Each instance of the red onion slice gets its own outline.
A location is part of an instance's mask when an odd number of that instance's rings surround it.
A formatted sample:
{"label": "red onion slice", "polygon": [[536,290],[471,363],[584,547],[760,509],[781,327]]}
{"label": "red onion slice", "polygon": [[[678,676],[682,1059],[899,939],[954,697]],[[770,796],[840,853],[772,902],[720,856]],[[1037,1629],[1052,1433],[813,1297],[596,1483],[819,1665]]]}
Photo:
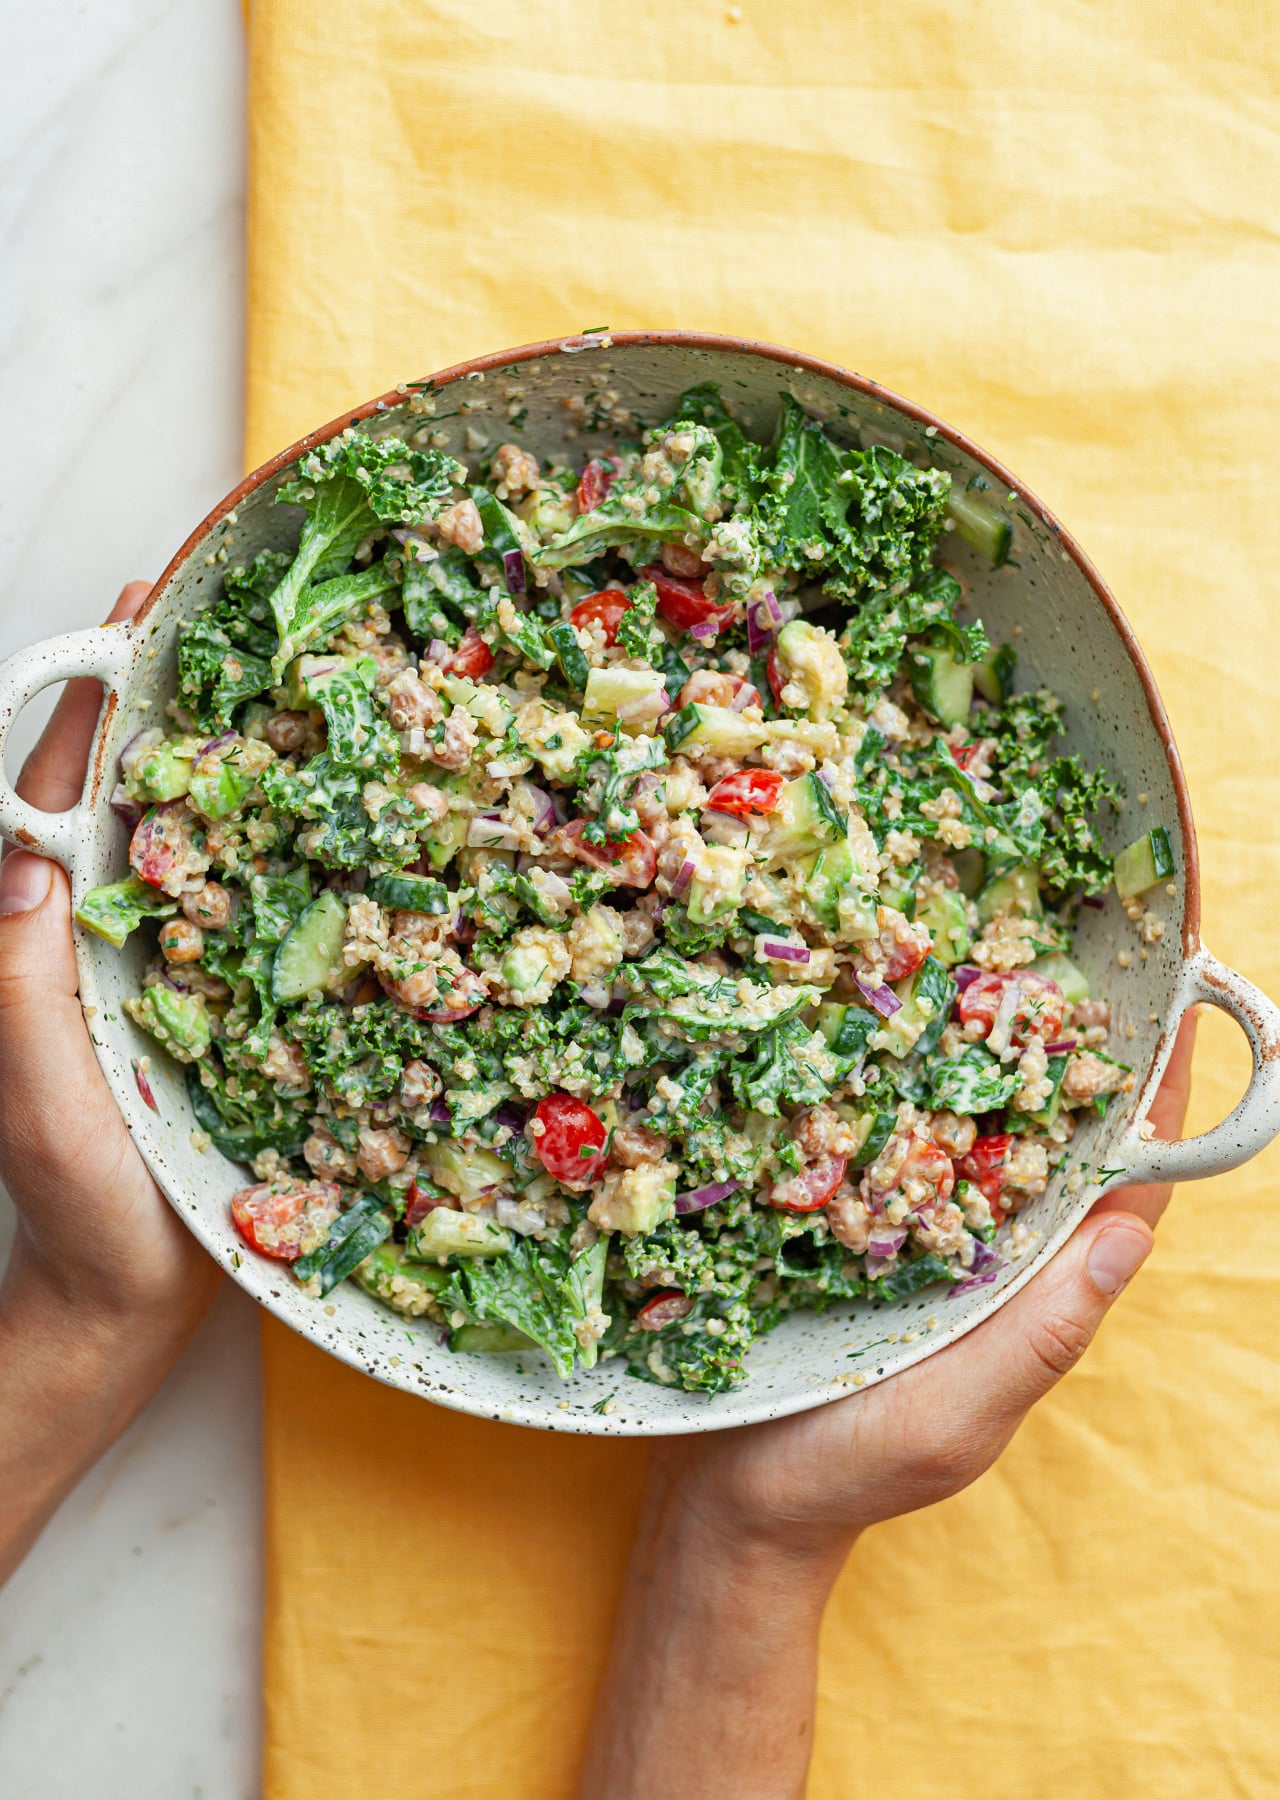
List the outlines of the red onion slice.
{"label": "red onion slice", "polygon": [[509,595],[520,596],[526,592],[526,573],[523,553],[516,548],[503,553],[502,559],[505,583]]}
{"label": "red onion slice", "polygon": [[882,1017],[887,1019],[902,1008],[903,1002],[888,986],[873,986],[855,973],[855,983],[871,1008]]}
{"label": "red onion slice", "polygon": [[111,810],[126,823],[132,832],[144,817],[145,809],[129,797],[124,784],[120,782],[113,791],[109,803]]}
{"label": "red onion slice", "polygon": [[708,619],[694,624],[689,627],[689,635],[701,643],[709,645],[715,642],[718,632],[718,626],[716,621]]}
{"label": "red onion slice", "polygon": [[1059,1041],[1045,1045],[1045,1050],[1047,1055],[1067,1054],[1075,1050],[1079,1044],[1077,1039]]}
{"label": "red onion slice", "polygon": [[772,960],[801,964],[810,961],[810,952],[807,946],[765,939],[761,943],[760,947],[764,956]]}
{"label": "red onion slice", "polygon": [[146,1074],[137,1059],[132,1059],[132,1066],[138,1091],[144,1103],[149,1109],[158,1114],[160,1110],[159,1106]]}
{"label": "red onion slice", "polygon": [[980,968],[969,966],[961,966],[953,970],[953,976],[957,984],[959,991],[963,992],[984,973]]}
{"label": "red onion slice", "polygon": [[691,859],[686,859],[671,885],[671,898],[676,899],[681,897],[687,890],[696,871],[696,863]]}
{"label": "red onion slice", "polygon": [[713,1183],[677,1195],[675,1199],[675,1210],[678,1215],[683,1216],[703,1210],[728,1197],[739,1189],[741,1183],[735,1179],[723,1182]]}

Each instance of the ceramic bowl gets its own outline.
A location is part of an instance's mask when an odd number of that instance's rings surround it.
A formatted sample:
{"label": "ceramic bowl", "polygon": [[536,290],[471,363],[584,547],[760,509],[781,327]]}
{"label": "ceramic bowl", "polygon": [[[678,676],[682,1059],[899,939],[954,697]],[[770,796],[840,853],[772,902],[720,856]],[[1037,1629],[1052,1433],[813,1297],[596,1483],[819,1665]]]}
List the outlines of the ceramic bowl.
{"label": "ceramic bowl", "polygon": [[[321,1303],[304,1296],[281,1265],[247,1252],[229,1221],[228,1200],[246,1174],[214,1150],[197,1150],[182,1076],[126,1018],[122,1001],[137,985],[147,953],[141,941],[118,953],[90,934],[76,934],[82,995],[101,1066],[144,1157],[175,1209],[230,1276],[279,1318],[330,1353],[389,1384],[461,1411],[566,1432],[637,1435],[713,1430],[807,1409],[898,1373],[978,1326],[1045,1266],[1110,1182],[1195,1179],[1239,1165],[1280,1131],[1280,1014],[1263,995],[1200,946],[1197,850],[1181,765],[1151,673],[1117,604],[1071,537],[1016,479],[952,428],[866,379],[791,351],[732,339],[667,331],[577,336],[480,358],[356,408],[278,455],[229,494],[179,550],[135,621],[68,635],[22,651],[0,668],[0,746],[14,715],[39,690],[72,675],[95,674],[108,690],[81,805],[62,815],[41,814],[0,786],[0,831],[58,860],[69,870],[75,896],[126,871],[126,830],[106,806],[120,748],[139,728],[160,721],[173,684],[175,628],[218,592],[223,565],[296,540],[297,511],[271,502],[300,456],[346,427],[426,434],[471,464],[512,435],[541,455],[607,447],[620,410],[652,422],[691,384],[713,379],[756,435],[767,436],[785,391],[847,444],[883,443],[946,468],[961,487],[980,474],[1014,527],[1015,553],[994,572],[954,538],[946,546],[993,638],[1016,638],[1020,686],[1049,684],[1066,702],[1068,748],[1105,762],[1132,799],[1112,830],[1112,850],[1159,821],[1176,844],[1177,875],[1148,902],[1166,929],[1144,955],[1117,902],[1083,914],[1076,952],[1096,991],[1111,997],[1117,1041],[1141,1076],[1131,1093],[1077,1133],[1068,1164],[1021,1217],[1030,1234],[1026,1250],[989,1285],[950,1295],[935,1289],[894,1306],[865,1303],[824,1316],[794,1315],[750,1352],[747,1383],[713,1399],[640,1382],[610,1364],[563,1382],[538,1354],[454,1355],[428,1323],[408,1324],[347,1282]],[[1231,1117],[1206,1135],[1174,1145],[1152,1142],[1142,1126],[1183,1012],[1197,1000],[1221,1006],[1241,1023],[1254,1053],[1252,1084]],[[157,1113],[141,1100],[131,1059],[150,1053]]]}

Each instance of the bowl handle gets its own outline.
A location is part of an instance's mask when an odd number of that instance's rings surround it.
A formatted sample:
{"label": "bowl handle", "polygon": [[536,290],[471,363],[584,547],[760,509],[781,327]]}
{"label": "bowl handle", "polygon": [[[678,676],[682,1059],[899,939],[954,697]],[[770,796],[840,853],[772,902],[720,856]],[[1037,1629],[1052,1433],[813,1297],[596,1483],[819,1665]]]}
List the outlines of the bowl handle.
{"label": "bowl handle", "polygon": [[[1181,1141],[1163,1141],[1143,1137],[1141,1123],[1132,1124],[1114,1151],[1125,1183],[1162,1183],[1198,1179],[1226,1172],[1249,1160],[1280,1134],[1280,1009],[1251,982],[1200,947],[1188,963],[1176,1000],[1176,1016],[1197,1001],[1215,1005],[1235,1019],[1248,1039],[1254,1065],[1249,1087],[1231,1114],[1217,1126],[1199,1135]],[[1147,1092],[1153,1096],[1158,1082],[1152,1079]],[[1170,1049],[1174,1033],[1170,1030],[1165,1041]]]}
{"label": "bowl handle", "polygon": [[13,843],[52,858],[70,871],[78,847],[90,836],[81,819],[83,800],[68,811],[53,814],[35,808],[17,796],[3,771],[4,746],[11,727],[25,706],[45,688],[67,679],[88,676],[99,678],[119,700],[121,681],[133,655],[127,625],[123,623],[66,634],[22,649],[0,664],[0,835]]}

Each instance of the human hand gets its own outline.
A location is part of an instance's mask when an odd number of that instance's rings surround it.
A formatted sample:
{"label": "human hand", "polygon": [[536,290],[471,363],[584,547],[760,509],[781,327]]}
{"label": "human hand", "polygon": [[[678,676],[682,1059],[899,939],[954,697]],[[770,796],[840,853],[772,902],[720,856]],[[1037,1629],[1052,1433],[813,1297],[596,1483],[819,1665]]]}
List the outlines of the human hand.
{"label": "human hand", "polygon": [[[18,1228],[0,1296],[0,1580],[4,1577],[74,1480],[144,1405],[209,1307],[221,1277],[165,1200],[138,1153],[101,1073],[78,1000],[69,885],[61,868],[29,851],[10,851],[0,868],[0,1173],[18,1211]],[[102,694],[95,680],[70,682],[16,786],[24,799],[46,811],[65,809],[79,799]],[[149,593],[149,583],[133,582],[124,589],[109,619],[129,619]]]}
{"label": "human hand", "polygon": [[[859,1532],[875,1522],[932,1504],[966,1487],[992,1464],[1033,1405],[1079,1360],[1116,1296],[1144,1261],[1172,1189],[1128,1187],[1105,1197],[1042,1273],[977,1330],[908,1371],[849,1399],[762,1425],[657,1441],[651,1448],[640,1520],[579,1790],[582,1799],[634,1800],[657,1791],[697,1793],[704,1800],[788,1800],[803,1793],[812,1737],[818,1630],[830,1586]],[[1179,1136],[1188,1098],[1195,1017],[1185,1020],[1150,1117],[1160,1137]]]}

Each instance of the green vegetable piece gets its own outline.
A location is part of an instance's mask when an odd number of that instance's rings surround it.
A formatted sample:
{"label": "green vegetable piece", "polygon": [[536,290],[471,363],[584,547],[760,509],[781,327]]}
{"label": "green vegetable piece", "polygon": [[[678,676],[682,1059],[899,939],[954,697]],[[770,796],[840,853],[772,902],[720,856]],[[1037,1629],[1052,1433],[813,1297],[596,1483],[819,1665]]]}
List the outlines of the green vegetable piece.
{"label": "green vegetable piece", "polygon": [[1073,962],[1062,953],[1053,952],[1037,958],[1031,966],[1033,972],[1039,974],[1056,983],[1061,990],[1068,1007],[1073,1007],[1091,996],[1091,987],[1087,977]]}
{"label": "green vegetable piece", "polygon": [[935,1047],[946,1025],[956,991],[956,985],[945,966],[937,957],[930,955],[908,984],[899,983],[896,990],[905,1003],[883,1025],[891,1054],[900,1059],[913,1052],[924,1057]]}
{"label": "green vegetable piece", "polygon": [[787,866],[827,845],[843,841],[847,836],[847,820],[836,806],[825,784],[814,770],[783,784],[775,809],[768,816],[761,846],[767,857],[767,867]]}
{"label": "green vegetable piece", "polygon": [[897,1115],[892,1112],[879,1112],[863,1116],[871,1121],[859,1149],[851,1157],[852,1165],[856,1168],[867,1167],[884,1150],[896,1127]]}
{"label": "green vegetable piece", "polygon": [[947,728],[962,724],[968,719],[975,685],[975,665],[958,658],[950,647],[940,644],[924,644],[909,651],[911,685],[916,700],[929,715]]}
{"label": "green vegetable piece", "polygon": [[869,1284],[869,1293],[875,1298],[884,1301],[897,1301],[908,1297],[926,1287],[941,1281],[953,1284],[957,1278],[942,1259],[931,1252],[913,1261],[902,1263],[893,1273]]}
{"label": "green vegetable piece", "polygon": [[665,684],[661,671],[653,668],[640,669],[610,667],[590,669],[584,684],[584,701],[581,711],[582,722],[588,729],[598,724],[611,728],[620,722],[626,727],[629,717],[637,713],[643,715],[645,722],[639,729],[649,730],[666,707],[659,704]]}
{"label": "green vegetable piece", "polygon": [[343,970],[342,945],[346,916],[346,905],[333,891],[327,890],[306,908],[276,950],[271,973],[272,998],[279,1004],[300,1000],[313,991],[325,989],[335,975]]}
{"label": "green vegetable piece", "polygon": [[435,1298],[450,1279],[450,1270],[437,1264],[413,1264],[406,1260],[403,1247],[388,1238],[376,1245],[352,1273],[358,1285],[384,1303],[408,1317],[418,1317],[426,1314],[439,1317]]}
{"label": "green vegetable piece", "polygon": [[191,776],[191,765],[198,746],[198,740],[187,739],[167,739],[139,758],[133,768],[126,787],[137,798],[148,803],[163,803],[182,797],[188,792]]}
{"label": "green vegetable piece", "polygon": [[477,1200],[487,1190],[511,1186],[514,1174],[513,1165],[486,1149],[469,1145],[465,1148],[456,1142],[446,1139],[422,1149],[422,1161],[439,1186],[465,1201]]}
{"label": "green vegetable piece", "polygon": [[293,1265],[293,1273],[302,1282],[316,1281],[320,1295],[327,1294],[356,1269],[374,1249],[391,1235],[392,1217],[374,1196],[365,1195],[334,1220],[324,1244],[298,1258]]}
{"label": "green vegetable piece", "polygon": [[1018,1090],[1021,1081],[1016,1064],[1003,1064],[982,1044],[969,1045],[956,1056],[945,1060],[931,1059],[926,1071],[933,1106],[968,1115],[998,1110],[1006,1105]]}
{"label": "green vegetable piece", "polygon": [[1158,826],[1149,831],[1117,855],[1114,864],[1114,881],[1117,893],[1123,901],[1138,897],[1160,882],[1166,881],[1175,873],[1175,863],[1169,835],[1164,827]]}
{"label": "green vegetable piece", "polygon": [[445,884],[430,877],[402,873],[376,877],[368,885],[369,896],[384,907],[433,915],[441,915],[449,911],[452,897]]}
{"label": "green vegetable piece", "polygon": [[498,1322],[494,1323],[470,1323],[452,1330],[449,1340],[449,1349],[459,1352],[490,1354],[502,1354],[537,1348],[533,1340],[513,1326]]}
{"label": "green vegetable piece", "polygon": [[510,1251],[512,1241],[510,1233],[487,1220],[444,1207],[436,1207],[409,1233],[406,1243],[406,1256],[422,1261],[441,1260],[453,1258],[484,1258],[500,1256]]}
{"label": "green vegetable piece", "polygon": [[831,1050],[839,1056],[857,1060],[864,1054],[870,1038],[878,1027],[879,1021],[876,1015],[864,1008],[833,1002],[823,1002],[817,1009],[817,1025]]}
{"label": "green vegetable piece", "polygon": [[578,692],[586,690],[592,669],[579,645],[575,628],[568,620],[562,620],[547,626],[546,636],[554,648],[559,665],[570,688]]}
{"label": "green vegetable piece", "polygon": [[121,948],[145,917],[171,917],[177,910],[177,903],[132,874],[121,881],[89,889],[75,911],[75,920],[117,948]]}
{"label": "green vegetable piece", "polygon": [[1008,558],[1012,543],[1012,525],[990,505],[967,491],[958,491],[953,487],[947,503],[947,512],[960,536],[988,559],[993,567],[1000,567]]}
{"label": "green vegetable piece", "polygon": [[1039,879],[1035,869],[1026,865],[1011,868],[989,880],[978,892],[976,902],[980,924],[985,926],[1000,914],[1037,919],[1044,915],[1039,890]]}
{"label": "green vegetable piece", "polygon": [[728,708],[692,703],[670,719],[664,729],[668,749],[686,752],[701,751],[707,754],[738,758],[747,756],[766,740],[768,733],[764,723],[754,724]]}
{"label": "green vegetable piece", "polygon": [[216,820],[228,817],[239,809],[253,785],[254,778],[241,770],[232,756],[221,756],[208,759],[211,766],[194,768],[191,774],[188,795],[192,807],[206,819]]}
{"label": "green vegetable piece", "polygon": [[[810,861],[801,865],[804,875],[806,899],[816,919],[828,931],[846,940],[863,940],[876,934],[876,895],[864,887],[855,885],[855,877],[861,873],[851,845],[846,838],[822,850]],[[770,925],[765,928],[776,933],[777,927]]]}
{"label": "green vegetable piece", "polygon": [[974,684],[976,692],[993,706],[1002,705],[1010,696],[1017,657],[1012,645],[1006,643],[990,649],[987,655],[973,666]]}
{"label": "green vegetable piece", "polygon": [[971,936],[964,897],[958,890],[937,889],[916,912],[917,921],[926,925],[930,931],[934,955],[948,967],[963,962],[971,947]]}
{"label": "green vegetable piece", "polygon": [[180,992],[161,983],[156,983],[144,989],[141,995],[125,1001],[126,1009],[135,1022],[148,1032],[180,1062],[194,1061],[208,1049],[211,1039],[211,1023],[203,995]]}

